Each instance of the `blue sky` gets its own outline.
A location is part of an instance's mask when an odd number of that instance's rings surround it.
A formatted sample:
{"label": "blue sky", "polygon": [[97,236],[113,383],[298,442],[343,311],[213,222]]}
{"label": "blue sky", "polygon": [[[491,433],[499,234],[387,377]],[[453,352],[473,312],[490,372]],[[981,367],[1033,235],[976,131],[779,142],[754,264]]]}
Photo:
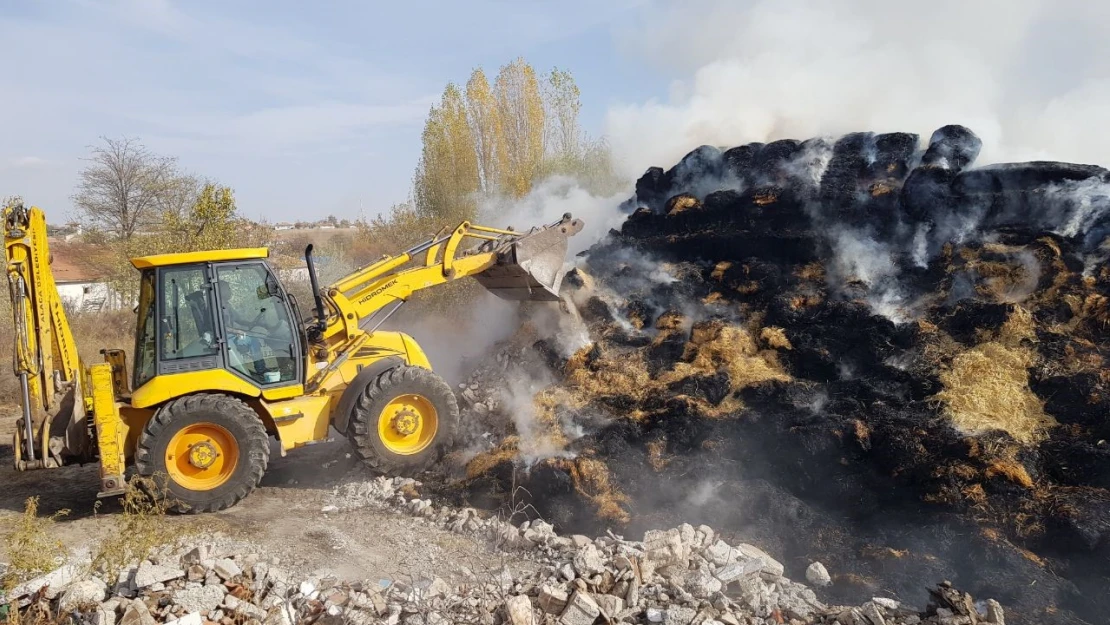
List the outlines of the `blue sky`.
{"label": "blue sky", "polygon": [[0,68],[5,94],[0,109],[5,130],[0,145],[0,195],[19,194],[46,209],[54,222],[71,210],[71,196],[81,158],[100,135],[138,137],[155,152],[176,156],[184,168],[235,187],[242,212],[274,221],[330,214],[355,217],[361,201],[368,216],[406,198],[420,148],[419,137],[425,115],[448,81],[464,82],[473,68],[481,65],[489,73],[520,55],[542,71],[556,65],[574,72],[582,91],[583,121],[588,130],[599,134],[606,109],[620,99],[642,100],[667,87],[663,74],[618,51],[613,32],[638,11],[638,2],[544,1],[392,2],[260,0],[233,2],[203,0],[7,0],[0,5],[0,35],[5,43]]}
{"label": "blue sky", "polygon": [[[391,2],[344,0],[0,0],[0,124],[0,196],[18,194],[46,209],[55,223],[67,213],[81,158],[100,135],[140,137],[153,151],[178,157],[183,168],[234,187],[243,213],[272,222],[328,215],[357,217],[360,200],[368,217],[407,197],[419,152],[423,118],[448,81],[465,82],[474,66],[490,73],[519,55],[543,72],[555,65],[573,72],[581,88],[584,127],[610,141],[621,172],[633,179],[649,165],[668,166],[701,143],[719,146],[865,130],[917,132],[925,139],[941,124],[969,125],[985,142],[979,164],[1011,160],[1056,159],[1110,165],[1110,3],[1085,0],[937,0],[926,3],[856,0],[492,0]],[[595,198],[601,209],[613,198]]]}

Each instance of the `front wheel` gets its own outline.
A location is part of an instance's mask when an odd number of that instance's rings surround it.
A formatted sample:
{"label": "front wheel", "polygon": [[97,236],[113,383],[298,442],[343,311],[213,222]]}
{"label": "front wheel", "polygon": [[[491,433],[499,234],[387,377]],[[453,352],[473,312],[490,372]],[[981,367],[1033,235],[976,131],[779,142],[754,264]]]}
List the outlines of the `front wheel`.
{"label": "front wheel", "polygon": [[237,398],[224,395],[200,393],[175,399],[161,407],[148,422],[138,440],[135,458],[138,475],[152,478],[165,489],[173,509],[179,512],[209,512],[225,509],[240,501],[257,487],[267,466],[269,457],[269,439],[263,424],[253,409]]}
{"label": "front wheel", "polygon": [[427,369],[411,366],[402,366],[386,371],[368,385],[356,401],[352,411],[348,434],[360,458],[375,470],[392,475],[413,476],[429,468],[440,460],[454,439],[459,417],[457,401],[449,386],[438,375]]}

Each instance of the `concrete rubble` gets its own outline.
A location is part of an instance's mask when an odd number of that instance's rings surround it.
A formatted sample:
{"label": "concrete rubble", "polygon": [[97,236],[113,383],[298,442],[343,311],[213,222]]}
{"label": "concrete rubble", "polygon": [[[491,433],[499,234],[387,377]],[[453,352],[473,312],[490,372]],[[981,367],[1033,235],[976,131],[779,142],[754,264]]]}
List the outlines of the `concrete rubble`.
{"label": "concrete rubble", "polygon": [[[134,564],[109,585],[95,575],[71,567],[19,585],[6,600],[23,607],[72,614],[72,622],[84,625],[147,625],[174,622],[180,625],[294,625],[303,623],[371,625],[478,623],[484,625],[593,625],[601,623],[661,623],[668,625],[836,624],[841,625],[1005,625],[1002,607],[993,600],[977,602],[946,582],[930,592],[933,600],[924,612],[906,608],[891,598],[875,598],[859,606],[827,606],[811,589],[786,577],[784,565],[754,545],[728,542],[708,526],[688,526],[647,532],[640,542],[612,534],[596,538],[559,536],[551,525],[537,519],[517,525],[467,509],[448,508],[414,496],[419,484],[402,478],[380,478],[343,485],[333,493],[339,510],[371,506],[420,517],[451,531],[489,541],[491,548],[538,565],[515,576],[508,568],[475,575],[457,586],[438,578],[409,581],[345,581],[332,578],[303,578],[253,553],[230,553],[227,545],[192,545],[176,554]],[[823,585],[830,574],[816,563],[805,572],[812,584]]]}

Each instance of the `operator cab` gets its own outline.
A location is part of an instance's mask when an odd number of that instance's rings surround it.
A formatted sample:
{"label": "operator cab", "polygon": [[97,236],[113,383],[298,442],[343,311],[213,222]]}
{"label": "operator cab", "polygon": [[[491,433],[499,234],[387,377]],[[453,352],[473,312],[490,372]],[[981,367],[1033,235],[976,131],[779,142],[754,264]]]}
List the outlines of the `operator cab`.
{"label": "operator cab", "polygon": [[277,277],[265,260],[269,252],[264,248],[212,252],[169,254],[136,258],[132,263],[141,271],[133,388],[137,389],[156,376],[222,368],[262,389],[303,383],[303,359],[293,305]]}

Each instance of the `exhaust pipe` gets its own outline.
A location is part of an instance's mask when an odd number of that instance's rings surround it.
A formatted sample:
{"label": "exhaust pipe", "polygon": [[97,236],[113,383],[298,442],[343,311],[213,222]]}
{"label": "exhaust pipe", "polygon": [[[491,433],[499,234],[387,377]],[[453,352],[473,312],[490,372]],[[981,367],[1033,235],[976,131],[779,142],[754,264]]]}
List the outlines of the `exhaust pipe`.
{"label": "exhaust pipe", "polygon": [[313,293],[316,312],[316,322],[314,327],[310,328],[310,333],[315,335],[316,338],[321,337],[326,329],[326,311],[321,294],[316,270],[314,260],[313,252],[314,248],[313,244],[308,244],[305,250],[306,265],[308,270],[310,282]]}

